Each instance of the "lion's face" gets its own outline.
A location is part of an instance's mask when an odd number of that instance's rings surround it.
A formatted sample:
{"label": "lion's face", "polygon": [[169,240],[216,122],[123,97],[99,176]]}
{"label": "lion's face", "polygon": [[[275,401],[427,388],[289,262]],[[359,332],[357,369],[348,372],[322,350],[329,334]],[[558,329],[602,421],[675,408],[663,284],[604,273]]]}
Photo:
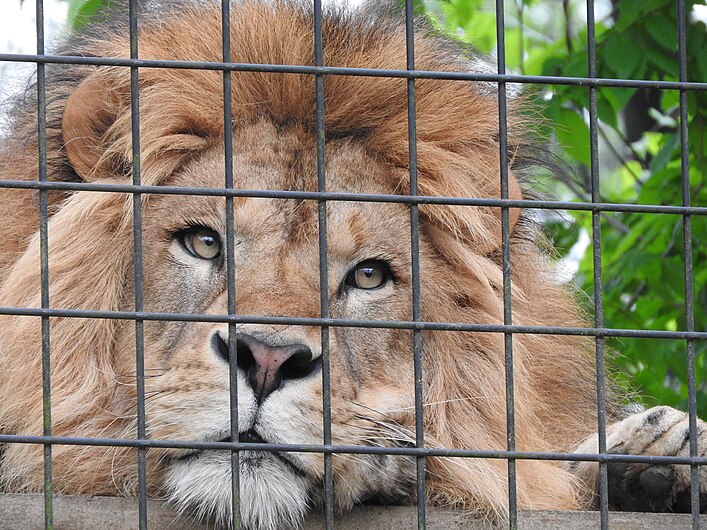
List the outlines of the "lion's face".
{"label": "lion's face", "polygon": [[[238,427],[242,441],[321,445],[323,441],[322,384],[322,343],[320,326],[239,324],[236,331],[237,352],[228,347],[228,324],[189,322],[149,322],[145,326],[147,429],[151,438],[218,441],[230,439],[229,357],[237,363]],[[244,198],[235,200],[234,239],[236,309],[239,314],[254,316],[320,317],[318,202],[287,199]],[[355,202],[327,202],[328,297],[331,317],[345,319],[411,320],[411,304],[409,211],[405,205]],[[144,297],[146,310],[183,313],[228,314],[225,200],[221,197],[155,196],[150,197],[144,212]],[[397,420],[410,416],[413,399],[413,349],[409,330],[338,327],[329,329],[331,381],[332,439],[337,445],[404,445],[415,440],[409,425],[396,425]],[[241,489],[243,518],[258,521],[278,513],[293,518],[315,498],[325,469],[322,454],[248,451],[241,453]],[[304,145],[294,134],[278,133],[272,125],[260,124],[237,133],[233,172],[239,189],[316,190],[316,169],[310,144]],[[231,505],[231,454],[224,451],[173,451],[164,459],[169,470],[167,482],[178,501],[213,507],[223,516]],[[376,494],[399,499],[408,494],[406,483],[412,470],[407,459],[388,456],[336,455],[334,459],[338,503],[343,506]],[[330,145],[326,175],[329,191],[387,193],[380,176],[387,170],[349,140]],[[181,186],[223,187],[224,175],[223,149],[214,148],[179,171],[170,184]],[[134,340],[127,324],[121,351],[132,358]]]}

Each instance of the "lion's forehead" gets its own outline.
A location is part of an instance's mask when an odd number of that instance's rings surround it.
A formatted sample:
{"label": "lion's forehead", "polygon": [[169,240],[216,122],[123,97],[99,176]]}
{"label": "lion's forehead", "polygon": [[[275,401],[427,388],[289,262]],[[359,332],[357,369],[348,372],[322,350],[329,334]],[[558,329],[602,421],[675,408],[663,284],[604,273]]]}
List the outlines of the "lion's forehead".
{"label": "lion's forehead", "polygon": [[[319,190],[319,176],[316,156],[317,148],[314,134],[293,129],[279,130],[270,121],[264,120],[255,124],[241,127],[234,132],[232,160],[234,187],[242,189],[285,190],[313,192]],[[363,142],[351,137],[327,140],[325,148],[325,169],[326,191],[349,193],[363,193],[386,194],[395,193],[400,183],[390,177],[391,167],[384,166],[379,156],[369,153]],[[180,185],[215,188],[222,188],[225,183],[225,153],[223,144],[217,142],[189,162],[172,178]]]}
{"label": "lion's forehead", "polygon": [[[315,198],[257,196],[253,197],[236,197],[234,201],[234,231],[236,243],[246,243],[240,249],[260,261],[271,261],[275,253],[318,261],[321,204]],[[318,190],[316,161],[312,158],[312,146],[307,142],[259,125],[237,135],[233,158],[233,180],[235,189],[263,191],[298,191],[313,192]],[[366,252],[374,252],[376,248],[389,253],[399,244],[407,254],[409,235],[409,214],[406,206],[395,203],[334,200],[326,202],[328,250],[333,258],[345,261],[367,258]],[[387,183],[389,169],[368,155],[363,148],[352,141],[340,141],[327,151],[325,172],[326,191],[344,193],[388,194],[396,191]],[[226,202],[223,197],[163,195],[156,198],[153,207],[160,212],[153,217],[163,224],[171,218],[171,224],[204,224],[222,233],[226,231]],[[222,146],[215,146],[192,161],[175,174],[170,184],[177,186],[211,188],[223,188],[225,183],[224,155]]]}

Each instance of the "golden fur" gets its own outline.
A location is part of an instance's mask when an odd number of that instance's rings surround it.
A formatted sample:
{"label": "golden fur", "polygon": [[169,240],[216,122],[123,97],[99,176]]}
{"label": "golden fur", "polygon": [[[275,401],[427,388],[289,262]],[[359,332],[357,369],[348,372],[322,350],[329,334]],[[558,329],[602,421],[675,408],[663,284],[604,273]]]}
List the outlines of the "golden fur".
{"label": "golden fur", "polygon": [[[136,437],[133,321],[51,318],[52,434],[109,438]],[[86,192],[50,192],[49,251],[51,308],[101,310],[133,310],[132,201],[130,194]],[[140,68],[141,180],[142,184],[223,187],[222,74],[218,71]],[[232,77],[235,182],[238,188],[316,190],[315,83],[312,75],[236,72]],[[317,202],[242,198],[236,201],[237,309],[243,315],[319,316]],[[50,181],[131,182],[130,70],[122,67],[53,67],[48,87],[48,164]],[[334,191],[398,194],[409,193],[406,80],[382,77],[325,76],[328,190]],[[503,317],[499,208],[425,205],[420,207],[421,308],[424,321],[502,324]],[[426,446],[502,450],[507,447],[503,334],[438,331],[423,333]],[[396,446],[414,443],[412,346],[410,331],[331,328],[333,443]],[[331,316],[342,318],[411,319],[409,213],[405,205],[328,202]],[[418,165],[421,195],[500,198],[497,95],[480,83],[421,79],[416,81]],[[569,452],[596,429],[593,341],[582,337],[517,334],[513,336],[516,446],[520,450]],[[224,324],[145,322],[147,429],[153,439],[209,439],[205,434],[184,426],[172,414],[198,418],[208,399],[225,408],[223,429],[228,430],[228,372],[208,350],[208,337]],[[224,276],[182,257],[169,235],[197,222],[221,233],[225,226],[223,197],[143,196],[143,234],[146,311],[226,313]],[[41,323],[37,317],[1,316],[0,321],[0,433],[38,435],[42,433]],[[248,1],[233,5],[231,38],[233,62],[308,65],[313,61],[312,19],[307,10],[291,3],[266,4]],[[521,325],[584,326],[572,294],[556,284],[525,215],[512,210],[513,323]],[[2,191],[1,307],[41,306],[36,191]],[[334,13],[324,18],[324,64],[334,66],[406,69],[404,26],[371,15]],[[210,61],[221,59],[220,11],[210,4],[190,3],[171,12],[141,17],[140,58]],[[428,458],[428,501],[502,516],[507,506],[507,462],[499,459]],[[53,446],[54,490],[70,493],[129,494],[136,492],[136,454],[133,449],[60,445]],[[407,458],[334,455],[338,507],[343,509],[376,493],[396,501],[413,498],[414,463]],[[516,462],[519,505],[523,508],[579,508],[586,502],[580,482],[557,462],[520,460]],[[11,135],[3,140],[0,179],[37,179],[34,99],[16,110]],[[41,445],[6,444],[0,469],[4,489],[35,492],[43,487]],[[397,279],[379,293],[342,296],[339,286],[350,263],[372,258],[388,260]],[[315,377],[303,397],[292,397],[289,405],[307,434],[274,436],[272,441],[321,443],[321,381]],[[464,71],[467,59],[442,39],[420,29],[415,42],[416,68],[423,70]],[[70,55],[129,57],[128,33],[118,27],[74,42]],[[147,453],[149,490],[155,495],[170,494],[168,468],[181,451],[155,448]],[[318,327],[260,326],[258,332],[286,333],[319,349]],[[308,481],[320,481],[323,472],[321,455],[297,456]],[[365,475],[374,466],[391,475],[376,480]],[[511,130],[521,134],[515,110],[510,111]],[[268,527],[265,516],[253,516],[252,527]],[[217,509],[195,507],[196,512],[227,517]],[[520,187],[511,173],[511,196],[520,197]]]}

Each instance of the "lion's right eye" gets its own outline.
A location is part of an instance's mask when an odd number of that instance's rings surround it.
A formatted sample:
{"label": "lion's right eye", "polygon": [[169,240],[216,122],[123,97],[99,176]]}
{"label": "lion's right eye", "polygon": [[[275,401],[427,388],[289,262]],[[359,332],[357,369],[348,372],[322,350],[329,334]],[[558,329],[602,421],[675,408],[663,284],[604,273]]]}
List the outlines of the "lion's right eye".
{"label": "lion's right eye", "polygon": [[211,260],[216,258],[220,255],[222,246],[220,236],[214,231],[210,229],[202,227],[194,227],[183,231],[180,235],[180,240],[183,246],[189,253],[198,258],[207,260]]}
{"label": "lion's right eye", "polygon": [[381,260],[366,260],[356,265],[348,274],[345,280],[345,284],[351,287],[367,290],[378,289],[388,282],[393,277],[389,265]]}

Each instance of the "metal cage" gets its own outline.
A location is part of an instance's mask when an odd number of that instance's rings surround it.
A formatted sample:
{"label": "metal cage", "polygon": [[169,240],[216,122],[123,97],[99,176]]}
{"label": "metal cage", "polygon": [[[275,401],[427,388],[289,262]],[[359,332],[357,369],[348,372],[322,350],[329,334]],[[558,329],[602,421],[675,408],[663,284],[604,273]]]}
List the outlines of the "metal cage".
{"label": "metal cage", "polygon": [[[508,462],[509,528],[517,528],[516,461],[522,459],[600,462],[599,501],[601,528],[609,528],[607,464],[614,462],[690,464],[692,527],[700,528],[699,466],[707,464],[707,460],[697,456],[695,342],[707,340],[707,332],[694,330],[692,216],[707,216],[707,207],[690,205],[687,92],[707,90],[707,82],[687,81],[686,15],[684,1],[677,0],[679,82],[597,78],[594,1],[586,0],[587,34],[589,57],[586,77],[528,76],[505,72],[504,1],[496,0],[497,73],[440,72],[415,70],[413,0],[405,0],[407,68],[403,70],[331,67],[323,63],[321,0],[314,0],[315,39],[312,45],[315,66],[245,64],[232,61],[230,54],[230,1],[222,0],[222,62],[140,60],[138,50],[138,0],[129,0],[130,58],[62,56],[46,54],[42,0],[36,0],[37,53],[32,55],[0,53],[0,61],[36,63],[37,85],[39,181],[4,180],[0,188],[39,190],[41,269],[41,307],[1,307],[0,314],[40,317],[42,325],[44,436],[0,435],[0,444],[40,444],[44,446],[45,504],[45,528],[52,528],[52,446],[57,444],[135,447],[138,454],[139,528],[147,528],[147,503],[146,450],[155,447],[215,449],[232,452],[233,528],[239,528],[239,450],[315,452],[324,454],[324,527],[334,529],[332,454],[342,453],[411,455],[417,459],[418,528],[425,528],[425,458],[432,456],[504,459]],[[242,323],[314,325],[321,327],[324,435],[321,445],[152,440],[146,437],[143,323],[151,320],[220,322],[229,324],[230,346],[235,349],[235,328]],[[327,201],[364,201],[405,203],[410,208],[413,312],[411,321],[336,319],[329,317],[327,290],[320,290],[320,318],[258,317],[237,314],[233,246],[233,199],[237,197],[288,198],[312,200],[318,203],[320,263],[320,285],[327,285]],[[52,435],[49,320],[56,317],[116,319],[134,321],[138,404],[138,439],[58,437]],[[48,190],[107,191],[133,194],[135,286],[134,311],[90,311],[51,307],[49,298],[48,227]],[[213,195],[226,197],[228,314],[216,315],[145,312],[143,308],[142,287],[141,194]],[[132,142],[132,184],[50,182],[47,177],[45,70],[46,64],[108,65],[128,68],[131,75]],[[414,359],[416,434],[416,447],[404,448],[338,446],[332,444],[329,357],[329,328],[333,327],[396,328],[412,330],[411,354]],[[138,77],[142,68],[209,69],[223,72],[224,105],[225,183],[218,189],[141,185]],[[314,76],[316,83],[317,157],[317,192],[235,189],[232,165],[233,143],[231,124],[231,78],[241,72],[299,73]],[[396,77],[407,81],[410,195],[405,196],[327,192],[324,158],[324,77],[337,75]],[[516,450],[513,385],[513,335],[518,333],[594,336],[596,348],[599,454],[525,452]],[[420,307],[419,232],[418,205],[441,204],[501,207],[502,215],[502,246],[504,321],[502,325],[422,321]],[[506,366],[507,451],[426,448],[423,427],[423,391],[422,332],[428,330],[470,331],[503,334]],[[671,339],[685,341],[689,383],[690,458],[606,454],[605,339],[609,337]],[[502,191],[500,199],[419,196],[417,182],[415,83],[419,78],[494,83],[498,88],[499,153]],[[515,326],[512,317],[509,209],[576,210],[591,212],[594,273],[595,326],[584,328]],[[606,328],[602,312],[601,212],[639,212],[652,215],[677,214],[683,218],[686,329],[679,332]],[[508,199],[507,83],[584,86],[589,99],[592,201],[586,202]],[[603,87],[665,89],[679,92],[679,122],[682,168],[682,206],[603,203],[599,195],[597,90]],[[238,440],[236,364],[231,358],[231,434]]]}

